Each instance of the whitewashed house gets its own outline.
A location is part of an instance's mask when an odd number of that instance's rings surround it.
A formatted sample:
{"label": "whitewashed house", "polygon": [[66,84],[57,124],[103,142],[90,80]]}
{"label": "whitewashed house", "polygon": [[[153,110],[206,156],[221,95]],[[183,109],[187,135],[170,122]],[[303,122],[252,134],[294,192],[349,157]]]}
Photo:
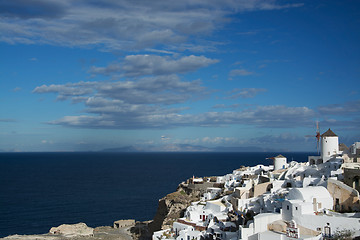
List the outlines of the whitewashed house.
{"label": "whitewashed house", "polygon": [[295,219],[300,216],[304,214],[308,214],[315,215],[316,212],[321,211],[325,209],[332,209],[333,205],[333,200],[330,194],[325,187],[319,186],[314,187],[298,188],[292,188],[289,192],[287,198],[283,203],[282,210],[283,220],[288,221]]}
{"label": "whitewashed house", "polygon": [[209,187],[203,195],[203,198],[202,196],[201,201],[206,201],[211,200],[217,197],[221,194],[222,190],[221,188]]}

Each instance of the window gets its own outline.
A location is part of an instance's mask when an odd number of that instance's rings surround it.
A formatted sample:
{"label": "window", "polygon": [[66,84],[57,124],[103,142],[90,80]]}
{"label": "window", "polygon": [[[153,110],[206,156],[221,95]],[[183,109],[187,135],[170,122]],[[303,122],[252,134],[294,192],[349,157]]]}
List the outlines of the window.
{"label": "window", "polygon": [[335,211],[340,211],[340,203],[339,198],[336,198],[335,201]]}
{"label": "window", "polygon": [[295,210],[298,210],[298,207],[295,207]]}
{"label": "window", "polygon": [[287,210],[291,209],[290,208],[288,204],[287,206]]}
{"label": "window", "polygon": [[325,226],[324,229],[324,234],[326,237],[331,235],[331,228],[329,226]]}
{"label": "window", "polygon": [[356,176],[355,178],[354,176],[353,183],[353,188],[358,189],[360,185],[360,180],[358,176]]}

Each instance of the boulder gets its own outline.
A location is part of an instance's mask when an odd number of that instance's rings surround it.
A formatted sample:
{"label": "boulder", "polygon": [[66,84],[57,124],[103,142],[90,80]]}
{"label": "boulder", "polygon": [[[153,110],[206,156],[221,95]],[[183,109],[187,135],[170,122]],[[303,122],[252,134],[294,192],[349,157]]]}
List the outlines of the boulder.
{"label": "boulder", "polygon": [[62,235],[66,237],[85,236],[93,236],[94,230],[93,228],[89,227],[84,223],[78,223],[76,224],[63,224],[57,227],[52,227],[49,232],[51,234],[57,234]]}

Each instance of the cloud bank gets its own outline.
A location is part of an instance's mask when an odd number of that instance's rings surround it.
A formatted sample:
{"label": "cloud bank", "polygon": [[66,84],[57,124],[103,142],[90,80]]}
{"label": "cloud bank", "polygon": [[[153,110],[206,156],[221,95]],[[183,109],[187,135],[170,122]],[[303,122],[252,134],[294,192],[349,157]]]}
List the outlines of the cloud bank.
{"label": "cloud bank", "polygon": [[183,1],[165,1],[155,0],[150,2],[141,0],[134,1],[130,0],[117,1],[113,0],[94,1],[82,0],[36,0],[32,1],[20,0],[0,1],[0,28],[1,34],[0,41],[13,44],[18,43],[33,44],[37,43],[64,46],[92,46],[112,50],[116,49],[127,50],[143,49],[148,47],[167,46],[167,48],[184,49],[197,49],[192,44],[186,45],[187,40],[192,37],[213,32],[231,14],[250,11],[283,9],[302,6],[302,4],[280,4],[273,0],[267,1],[260,0],[238,1],[229,0],[223,1],[205,1],[201,0]]}
{"label": "cloud bank", "polygon": [[[86,114],[78,116],[67,116],[49,123],[72,127],[94,128],[134,129],[151,128],[170,128],[184,126],[218,127],[236,124],[252,125],[262,127],[286,127],[303,126],[309,123],[315,115],[314,111],[306,107],[288,107],[283,105],[269,106],[258,106],[240,111],[205,112],[194,114],[183,113],[192,106],[189,101],[202,94],[205,88],[200,81],[183,81],[175,75],[168,76],[146,77],[139,80],[100,82],[88,82],[72,83],[61,85],[43,85],[34,89],[33,93],[57,93],[57,100],[70,100],[75,103],[82,103],[85,107],[84,111]],[[174,106],[177,104],[183,104],[181,108]]]}

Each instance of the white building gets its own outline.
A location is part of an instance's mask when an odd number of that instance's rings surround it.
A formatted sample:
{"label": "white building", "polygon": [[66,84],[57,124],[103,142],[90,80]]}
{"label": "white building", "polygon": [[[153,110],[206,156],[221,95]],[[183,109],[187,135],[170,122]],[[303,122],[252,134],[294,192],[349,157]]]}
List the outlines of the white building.
{"label": "white building", "polygon": [[319,186],[314,187],[298,188],[292,188],[287,196],[288,200],[283,201],[282,211],[283,219],[289,221],[295,219],[300,216],[304,214],[308,214],[315,215],[316,212],[321,211],[325,209],[332,209],[333,205],[333,200],[330,194],[325,187]]}
{"label": "white building", "polygon": [[326,132],[321,135],[321,141],[320,156],[308,156],[308,161],[310,165],[316,165],[327,162],[329,160],[333,158],[336,158],[339,154],[343,153],[339,151],[339,143],[338,136],[329,128]]}
{"label": "white building", "polygon": [[287,158],[280,154],[280,155],[277,156],[273,158],[274,164],[274,170],[285,169],[287,166]]}
{"label": "white building", "polygon": [[339,143],[338,136],[329,128],[326,132],[321,135],[321,157],[323,160],[323,162],[325,162],[329,160],[330,158],[335,157],[336,157],[339,152]]}
{"label": "white building", "polygon": [[202,196],[201,201],[206,201],[211,200],[215,198],[221,194],[222,190],[221,188],[209,187],[203,195],[203,198]]}
{"label": "white building", "polygon": [[358,154],[357,153],[357,149],[360,149],[360,142],[356,142],[350,146],[350,153],[354,155]]}
{"label": "white building", "polygon": [[294,221],[302,228],[304,228],[319,232],[333,234],[338,230],[347,229],[352,230],[355,234],[359,234],[360,225],[359,218],[353,217],[347,217],[346,215],[330,212],[333,206],[333,200],[326,188],[319,186],[315,187],[295,188],[290,190],[288,196],[288,200],[283,201],[282,212],[283,221]]}

